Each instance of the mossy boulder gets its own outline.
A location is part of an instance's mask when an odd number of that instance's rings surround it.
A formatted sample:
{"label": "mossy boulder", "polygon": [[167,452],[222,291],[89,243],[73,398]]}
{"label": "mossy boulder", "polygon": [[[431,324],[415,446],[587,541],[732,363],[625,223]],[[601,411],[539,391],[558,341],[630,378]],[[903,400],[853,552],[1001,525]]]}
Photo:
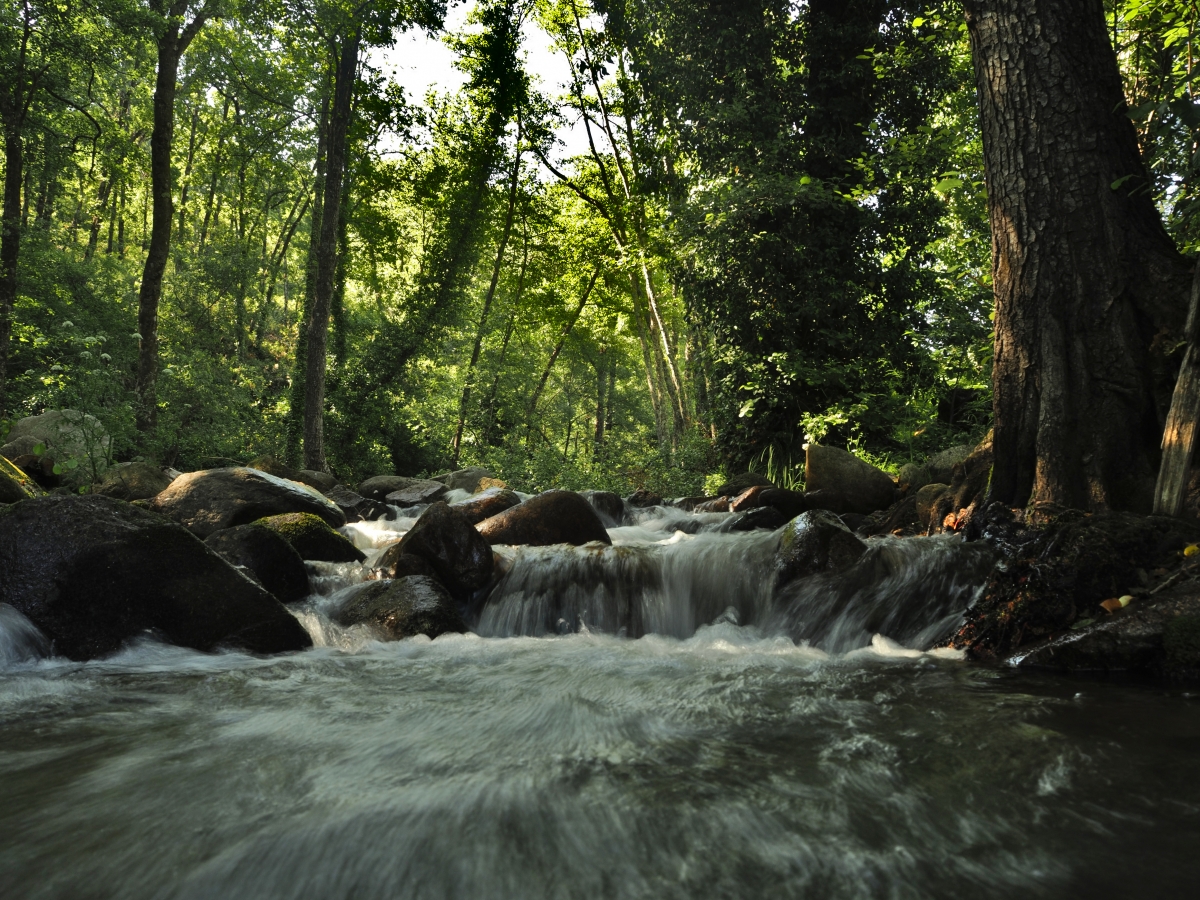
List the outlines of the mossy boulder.
{"label": "mossy boulder", "polygon": [[333,562],[362,562],[366,556],[351,541],[333,529],[321,517],[308,513],[288,513],[261,518],[256,524],[268,528],[280,536],[305,560]]}
{"label": "mossy boulder", "polygon": [[174,521],[108,497],[89,495],[34,498],[0,511],[0,599],[26,616],[52,641],[55,652],[80,661],[114,652],[129,640],[149,631],[174,644],[205,651],[228,645],[267,654],[311,647],[311,637],[278,600]]}
{"label": "mossy boulder", "polygon": [[92,486],[91,493],[128,501],[150,499],[162,492],[172,483],[172,479],[159,467],[147,462],[130,462],[117,465],[108,469],[99,483]]}
{"label": "mossy boulder", "polygon": [[205,544],[233,565],[241,567],[257,582],[284,604],[300,601],[310,593],[307,571],[302,557],[279,533],[260,524],[254,523],[216,532],[205,539]]}
{"label": "mossy boulder", "polygon": [[333,617],[342,626],[365,624],[384,640],[399,640],[421,634],[434,638],[446,633],[464,633],[467,627],[456,605],[444,587],[437,580],[421,575],[414,575],[390,581],[375,582],[355,594]]}
{"label": "mossy boulder", "polygon": [[18,502],[32,497],[41,496],[45,493],[28,474],[4,457],[0,455],[0,504],[9,504]]}

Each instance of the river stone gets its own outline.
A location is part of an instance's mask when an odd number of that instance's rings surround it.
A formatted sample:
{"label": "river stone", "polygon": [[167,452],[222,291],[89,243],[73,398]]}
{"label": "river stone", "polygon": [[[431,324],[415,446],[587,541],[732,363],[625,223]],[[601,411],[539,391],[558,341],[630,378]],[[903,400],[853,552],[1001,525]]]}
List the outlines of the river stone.
{"label": "river stone", "polygon": [[346,537],[331,528],[318,516],[308,513],[287,513],[259,519],[256,523],[277,533],[294,548],[303,560],[334,562],[362,562],[366,556]]}
{"label": "river stone", "polygon": [[686,497],[676,498],[669,501],[668,505],[674,508],[690,512],[694,512],[698,505],[717,498],[705,496],[697,496],[695,497]]}
{"label": "river stone", "polygon": [[730,499],[738,496],[751,487],[760,486],[773,488],[777,486],[762,474],[747,472],[732,477],[724,484],[719,487],[716,492],[719,497]]}
{"label": "river stone", "polygon": [[445,485],[448,490],[462,490],[472,493],[479,491],[481,479],[495,479],[495,475],[487,469],[480,467],[467,467],[467,468],[436,476],[432,480],[437,481]]}
{"label": "river stone", "polygon": [[533,497],[521,504],[483,521],[476,526],[489,544],[502,544],[542,546],[560,544],[582,545],[594,541],[611,544],[610,539],[597,513],[583,497],[572,491],[552,490]]}
{"label": "river stone", "polygon": [[309,594],[309,582],[303,558],[279,533],[259,523],[254,523],[216,532],[205,539],[204,543],[233,565],[243,567],[249,575],[284,604],[299,601]]}
{"label": "river stone", "polygon": [[311,637],[277,599],[206,546],[181,525],[113,498],[92,495],[39,497],[0,511],[0,603],[8,603],[27,617],[52,640],[56,652],[80,661],[113,652],[128,640],[150,629],[172,643],[208,652],[224,644],[267,654],[311,647]]}
{"label": "river stone", "polygon": [[842,492],[828,488],[818,490],[806,491],[803,495],[807,509],[824,510],[839,514],[847,512],[849,508],[847,498]]}
{"label": "river stone", "polygon": [[760,498],[765,491],[777,489],[763,485],[754,485],[743,491],[730,501],[730,511],[735,512],[740,512],[761,507],[765,505]]}
{"label": "river stone", "polygon": [[403,552],[398,541],[386,549],[375,565],[375,570],[385,578],[394,579],[406,577],[412,575],[420,575],[436,579],[440,576],[430,563],[421,557]]}
{"label": "river stone", "polygon": [[729,512],[729,500],[723,497],[718,497],[698,503],[694,506],[693,511],[697,513],[704,513]]}
{"label": "river stone", "polygon": [[421,557],[433,567],[440,579],[455,596],[464,599],[490,582],[493,571],[493,555],[490,545],[463,514],[440,501],[430,505],[422,514],[414,525],[392,549],[398,555],[409,554]]}
{"label": "river stone", "polygon": [[952,480],[954,467],[969,457],[972,453],[974,448],[969,445],[959,445],[947,449],[930,457],[926,464],[930,473],[930,483],[948,483]]}
{"label": "river stone", "polygon": [[759,507],[734,514],[727,522],[722,523],[719,532],[739,532],[760,529],[767,529],[774,530],[788,523],[788,518],[780,511],[772,507]]}
{"label": "river stone", "polygon": [[430,480],[413,480],[410,484],[400,489],[388,493],[385,497],[387,503],[398,506],[413,506],[432,503],[444,496],[449,490],[444,484]]}
{"label": "river stone", "polygon": [[347,522],[374,521],[381,519],[395,519],[395,513],[387,504],[366,498],[342,485],[336,485],[331,489],[325,492],[325,496],[341,510],[345,516]]}
{"label": "river stone", "polygon": [[[365,479],[357,488],[357,492],[366,498],[378,501],[384,501],[388,494],[406,489],[411,485],[421,483],[430,483],[431,480],[391,475],[384,475]],[[449,489],[439,482],[435,482],[443,489],[443,493]]]}
{"label": "river stone", "polygon": [[909,496],[934,481],[930,470],[927,465],[915,463],[908,463],[901,467],[898,473],[897,480],[898,489],[902,495]]}
{"label": "river stone", "polygon": [[128,501],[154,498],[173,482],[159,467],[147,462],[129,462],[110,467],[105,473],[101,481],[90,489],[92,493]]}
{"label": "river stone", "polygon": [[949,485],[941,483],[923,485],[914,495],[916,516],[922,528],[929,528],[931,517],[941,497],[950,490]]}
{"label": "river stone", "polygon": [[809,505],[804,494],[797,491],[774,488],[764,488],[758,496],[762,506],[770,506],[780,511],[789,521],[809,509]]}
{"label": "river stone", "polygon": [[781,586],[795,579],[823,572],[835,572],[843,570],[856,562],[866,550],[866,545],[835,515],[825,510],[811,510],[792,520],[783,531],[775,565],[777,586]]}
{"label": "river stone", "polygon": [[451,504],[451,508],[463,515],[472,526],[490,517],[519,504],[522,499],[513,491],[501,488],[490,488],[467,499]]}
{"label": "river stone", "polygon": [[823,446],[810,442],[806,447],[806,465],[805,469],[806,487],[810,492],[832,490],[844,496],[846,503],[844,511],[865,514],[889,507],[896,500],[896,486],[886,473],[839,448]]}
{"label": "river stone", "polygon": [[244,467],[205,470],[181,475],[147,504],[149,508],[177,521],[202,538],[218,530],[252,522],[265,517],[294,512],[314,513],[334,528],[345,524],[345,516],[337,506],[306,488],[287,480]]}
{"label": "river stone", "polygon": [[612,492],[587,490],[580,493],[598,514],[606,527],[618,527],[624,522],[625,504],[621,497]]}
{"label": "river stone", "polygon": [[43,444],[50,453],[62,463],[71,458],[79,461],[79,477],[101,473],[107,467],[111,448],[111,439],[102,423],[92,415],[69,409],[47,411],[39,415],[19,419],[13,424],[4,447],[0,447],[0,455],[10,458],[31,453],[37,444]]}
{"label": "river stone", "polygon": [[413,575],[388,582],[380,581],[354,595],[344,607],[335,614],[335,621],[344,626],[366,624],[385,640],[399,640],[421,634],[434,638],[446,633],[464,633],[467,628],[453,600],[442,585],[432,578],[419,575]]}
{"label": "river stone", "polygon": [[661,505],[664,499],[659,495],[645,489],[639,489],[625,499],[625,503],[634,508],[648,508]]}

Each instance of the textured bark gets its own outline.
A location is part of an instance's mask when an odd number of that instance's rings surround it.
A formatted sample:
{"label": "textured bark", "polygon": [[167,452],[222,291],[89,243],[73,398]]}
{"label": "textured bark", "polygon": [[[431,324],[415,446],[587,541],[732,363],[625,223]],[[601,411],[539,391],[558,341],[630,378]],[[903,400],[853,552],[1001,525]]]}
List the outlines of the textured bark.
{"label": "textured bark", "polygon": [[0,418],[6,413],[5,398],[7,367],[14,309],[17,290],[17,270],[21,232],[20,221],[21,184],[23,163],[23,143],[19,127],[10,127],[6,114],[4,129],[6,166],[0,240]]}
{"label": "textured bark", "polygon": [[1107,37],[1101,0],[964,0],[979,95],[992,236],[996,326],[994,376],[995,462],[988,498],[1016,506],[1045,501],[1081,508],[1150,510],[1162,428],[1156,398],[1155,369],[1164,367],[1151,349],[1157,335],[1175,336],[1183,327],[1190,281],[1189,266],[1171,242],[1150,197],[1148,178],[1127,113],[1115,55]]}

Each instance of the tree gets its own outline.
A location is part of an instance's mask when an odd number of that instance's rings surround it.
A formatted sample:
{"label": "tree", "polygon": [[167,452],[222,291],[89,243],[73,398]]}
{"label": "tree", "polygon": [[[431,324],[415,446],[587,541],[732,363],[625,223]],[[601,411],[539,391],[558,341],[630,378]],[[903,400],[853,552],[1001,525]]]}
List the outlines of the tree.
{"label": "tree", "polygon": [[1169,346],[1183,327],[1190,282],[1189,266],[1166,233],[1150,192],[1150,183],[1127,110],[1101,0],[964,0],[979,97],[993,245],[993,279],[996,305],[994,378],[995,462],[988,498],[1014,507],[1043,501],[1091,510],[1111,508],[1149,511],[1158,461],[1170,367],[1158,347]]}

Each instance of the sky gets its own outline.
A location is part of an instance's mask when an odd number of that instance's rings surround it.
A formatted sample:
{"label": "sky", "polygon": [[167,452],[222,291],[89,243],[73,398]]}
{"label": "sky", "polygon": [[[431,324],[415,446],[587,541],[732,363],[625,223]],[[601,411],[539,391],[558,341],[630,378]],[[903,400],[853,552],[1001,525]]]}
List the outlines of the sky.
{"label": "sky", "polygon": [[[441,92],[453,91],[465,83],[465,75],[453,66],[454,54],[442,41],[440,35],[429,36],[425,31],[415,30],[399,36],[394,47],[378,51],[373,56],[372,62],[403,87],[410,102],[421,102],[431,87]],[[554,97],[562,93],[570,77],[570,71],[565,55],[553,50],[550,38],[534,22],[527,20],[521,30],[527,70],[543,91]],[[587,148],[586,137],[581,127],[568,124],[557,133],[563,143],[553,155],[560,159],[585,152]],[[455,32],[463,27],[472,3],[454,5],[447,13],[446,32]]]}

